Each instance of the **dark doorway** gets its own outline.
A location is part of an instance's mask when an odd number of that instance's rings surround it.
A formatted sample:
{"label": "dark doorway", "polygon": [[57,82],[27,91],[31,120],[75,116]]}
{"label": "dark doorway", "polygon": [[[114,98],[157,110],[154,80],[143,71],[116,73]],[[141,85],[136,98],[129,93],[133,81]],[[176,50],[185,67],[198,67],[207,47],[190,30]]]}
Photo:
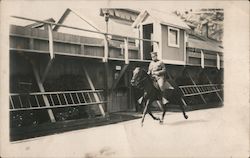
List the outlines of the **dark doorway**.
{"label": "dark doorway", "polygon": [[[154,51],[153,50],[153,42],[145,41],[143,41],[143,55],[144,53],[143,59],[149,60],[151,59],[150,52]],[[146,39],[152,39],[153,31],[153,24],[146,24],[148,25],[143,25],[143,38]]]}

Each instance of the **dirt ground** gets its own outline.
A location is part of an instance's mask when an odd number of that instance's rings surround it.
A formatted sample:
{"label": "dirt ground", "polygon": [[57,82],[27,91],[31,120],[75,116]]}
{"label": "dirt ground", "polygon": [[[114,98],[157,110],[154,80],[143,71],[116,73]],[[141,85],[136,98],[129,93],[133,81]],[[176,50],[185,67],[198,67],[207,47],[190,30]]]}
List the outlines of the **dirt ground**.
{"label": "dirt ground", "polygon": [[[147,114],[143,128],[140,125],[140,119],[133,120],[105,126],[96,127],[47,136],[21,141],[13,143],[6,148],[11,153],[11,157],[79,157],[83,158],[116,157],[199,157],[249,157],[249,117],[236,109],[227,109],[223,107],[204,110],[200,110],[188,112],[189,119],[185,120],[181,113],[175,112],[167,112],[166,116],[162,125],[155,121]],[[162,113],[156,113],[157,116]]]}

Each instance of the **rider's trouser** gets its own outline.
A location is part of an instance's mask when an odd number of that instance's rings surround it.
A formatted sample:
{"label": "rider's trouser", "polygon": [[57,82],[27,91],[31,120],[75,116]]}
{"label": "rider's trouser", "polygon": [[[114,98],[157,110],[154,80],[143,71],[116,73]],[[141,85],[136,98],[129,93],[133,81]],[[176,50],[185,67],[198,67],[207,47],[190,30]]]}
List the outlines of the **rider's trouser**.
{"label": "rider's trouser", "polygon": [[157,82],[161,91],[163,92],[164,90],[164,78],[159,78],[158,77]]}

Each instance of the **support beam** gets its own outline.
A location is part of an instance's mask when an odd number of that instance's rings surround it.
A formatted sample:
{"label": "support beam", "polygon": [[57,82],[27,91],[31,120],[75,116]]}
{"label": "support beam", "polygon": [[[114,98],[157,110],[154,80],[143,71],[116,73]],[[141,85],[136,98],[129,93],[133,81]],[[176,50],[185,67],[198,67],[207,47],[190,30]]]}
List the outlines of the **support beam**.
{"label": "support beam", "polygon": [[44,83],[48,73],[54,60],[55,59],[53,59],[49,60],[49,61],[42,76],[41,82]]}
{"label": "support beam", "polygon": [[[69,8],[67,8],[59,20],[58,20],[57,24],[62,24],[65,20],[71,11]],[[53,31],[59,31],[57,30],[61,27],[59,25],[55,25],[55,28],[54,26]]]}
{"label": "support beam", "polygon": [[195,82],[192,78],[188,71],[188,69],[186,72],[191,81],[192,81],[193,85],[195,85],[196,89],[198,92],[199,93],[201,94],[199,95],[205,104],[207,104],[207,103],[204,97],[201,93]]}
{"label": "support beam", "polygon": [[[33,73],[34,73],[38,87],[39,87],[40,92],[45,92],[45,90],[41,81],[40,78],[38,71],[38,70],[33,62],[32,63]],[[47,110],[50,118],[51,122],[56,122],[53,112],[51,109],[49,109]],[[42,96],[46,107],[50,107],[49,101],[46,95],[44,95]]]}
{"label": "support beam", "polygon": [[[83,67],[84,72],[90,86],[91,90],[95,91],[95,88],[91,79],[86,69]],[[100,110],[103,117],[105,117],[105,113],[103,108],[102,105],[103,104],[98,104]],[[96,102],[100,102],[100,100],[99,96],[95,93],[93,93],[94,97],[96,101]]]}
{"label": "support beam", "polygon": [[[219,94],[217,90],[216,92],[216,96],[217,95],[221,102],[223,102],[223,100]],[[205,74],[205,75],[207,79],[210,84],[213,84],[209,78],[207,74]],[[215,90],[214,86],[213,89]]]}
{"label": "support beam", "polygon": [[118,77],[114,82],[112,86],[112,90],[114,90],[117,86],[120,80],[126,71],[128,67],[128,66],[129,65],[125,64],[122,69]]}

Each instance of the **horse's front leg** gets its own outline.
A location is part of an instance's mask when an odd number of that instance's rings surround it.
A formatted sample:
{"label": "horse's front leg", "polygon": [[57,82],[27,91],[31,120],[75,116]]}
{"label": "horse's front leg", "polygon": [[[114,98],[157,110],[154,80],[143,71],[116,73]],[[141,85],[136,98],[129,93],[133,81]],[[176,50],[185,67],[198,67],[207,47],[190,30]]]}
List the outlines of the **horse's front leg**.
{"label": "horse's front leg", "polygon": [[145,120],[145,115],[147,114],[148,110],[149,103],[149,99],[148,99],[145,104],[145,108],[144,108],[141,122],[141,126],[143,126],[144,118]]}

